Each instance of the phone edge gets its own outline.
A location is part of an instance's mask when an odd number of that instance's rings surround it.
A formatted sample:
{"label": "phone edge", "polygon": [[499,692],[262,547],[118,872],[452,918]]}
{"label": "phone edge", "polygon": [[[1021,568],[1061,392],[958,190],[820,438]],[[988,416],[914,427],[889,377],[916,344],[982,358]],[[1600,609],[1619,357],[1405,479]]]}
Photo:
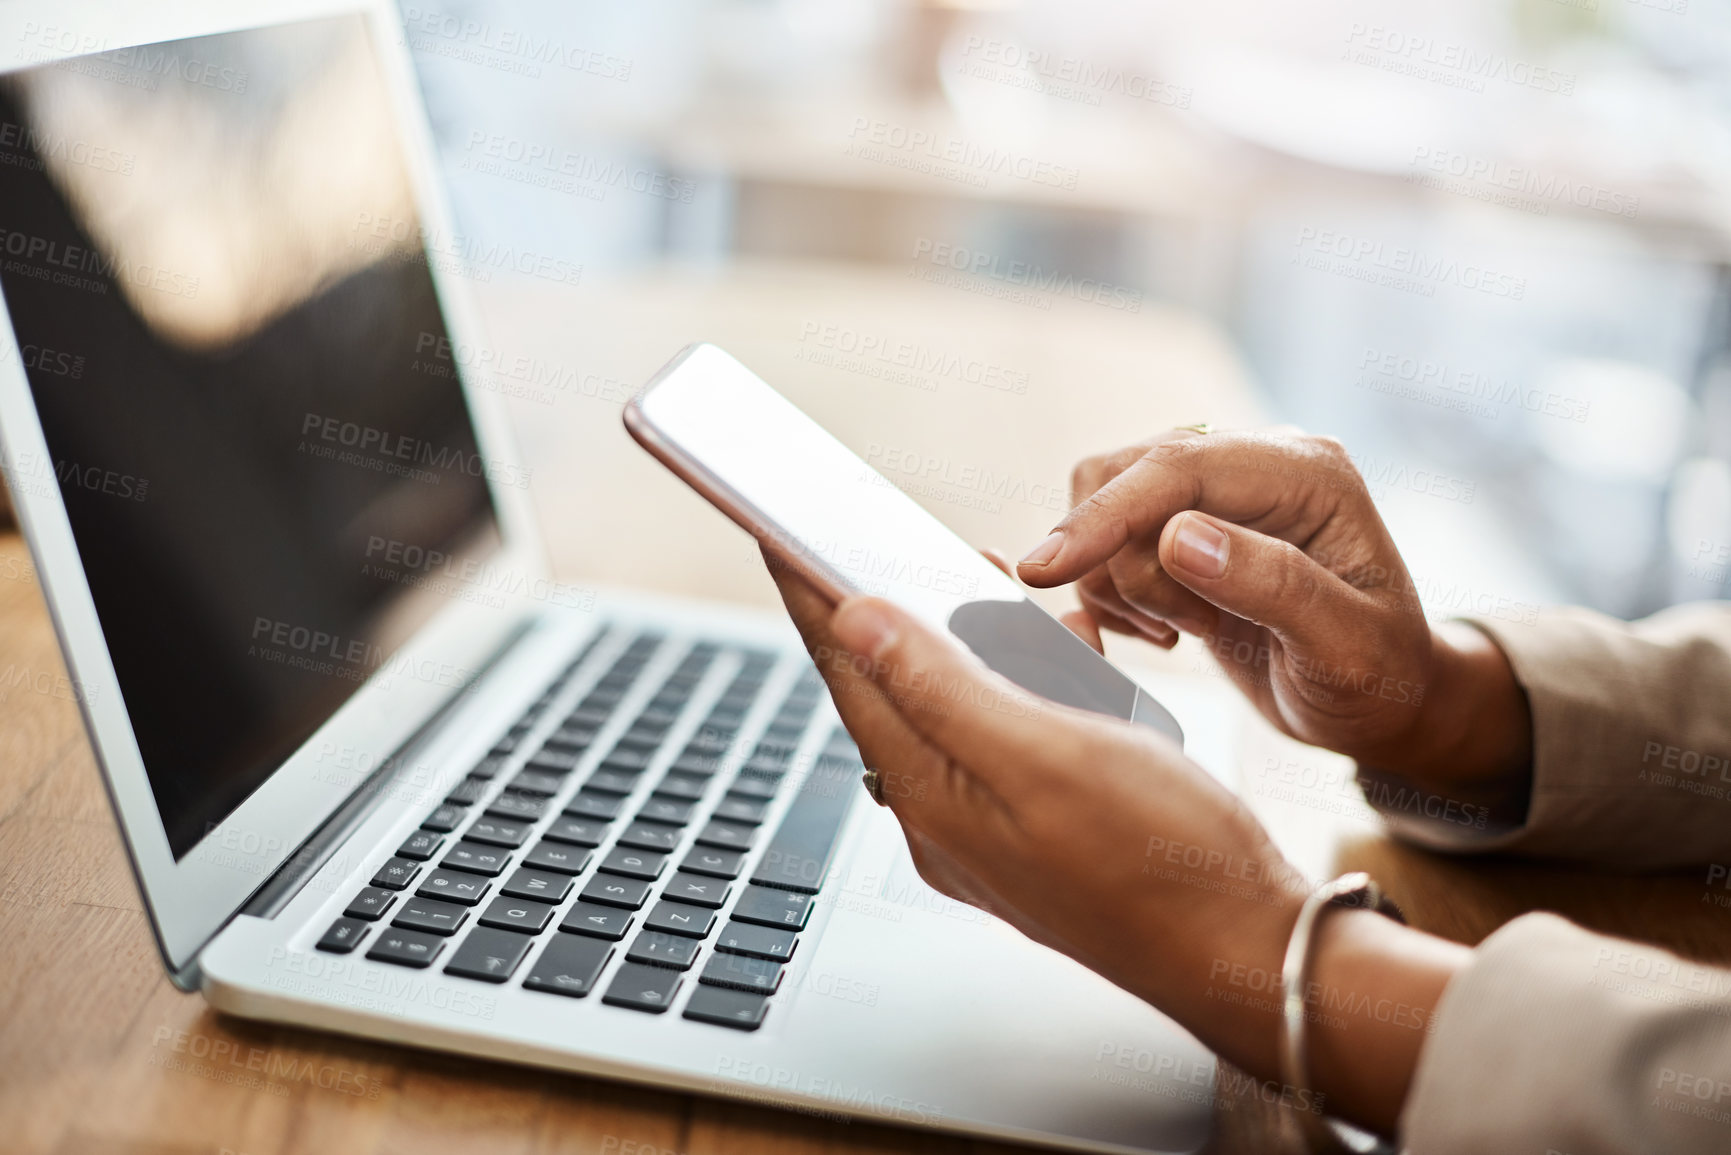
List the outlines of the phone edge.
{"label": "phone edge", "polygon": [[628,433],[647,452],[771,552],[782,565],[812,582],[833,605],[859,593],[820,560],[791,549],[784,533],[754,505],[669,438],[655,424],[643,407],[647,396],[675,372],[696,352],[711,345],[702,341],[687,345],[643,385],[624,406],[621,419]]}

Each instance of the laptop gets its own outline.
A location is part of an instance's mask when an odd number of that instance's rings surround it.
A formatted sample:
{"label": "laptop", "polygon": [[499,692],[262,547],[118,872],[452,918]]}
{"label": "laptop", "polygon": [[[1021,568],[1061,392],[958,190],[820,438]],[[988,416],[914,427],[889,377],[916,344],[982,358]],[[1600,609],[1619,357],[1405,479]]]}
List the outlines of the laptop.
{"label": "laptop", "polygon": [[0,18],[0,451],[165,968],[177,985],[233,1015],[821,1113],[1090,1151],[1193,1151],[1208,1138],[1216,1070],[1211,1054],[1167,1018],[1071,961],[923,886],[891,815],[863,799],[861,762],[797,636],[780,616],[556,582],[547,570],[497,382],[460,355],[482,345],[465,293],[476,256],[456,247],[397,13],[390,5],[196,0],[158,6],[9,3]]}

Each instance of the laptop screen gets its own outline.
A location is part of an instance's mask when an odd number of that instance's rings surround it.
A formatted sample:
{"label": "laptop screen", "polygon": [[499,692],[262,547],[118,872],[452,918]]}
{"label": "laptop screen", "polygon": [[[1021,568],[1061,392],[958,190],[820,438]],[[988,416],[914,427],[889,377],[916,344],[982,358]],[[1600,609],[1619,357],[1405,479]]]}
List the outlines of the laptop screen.
{"label": "laptop screen", "polygon": [[0,282],[51,459],[10,463],[9,484],[59,489],[170,846],[178,860],[270,777],[451,595],[453,580],[499,548],[498,523],[427,260],[399,134],[364,20],[347,17],[127,49],[39,66],[0,78]]}

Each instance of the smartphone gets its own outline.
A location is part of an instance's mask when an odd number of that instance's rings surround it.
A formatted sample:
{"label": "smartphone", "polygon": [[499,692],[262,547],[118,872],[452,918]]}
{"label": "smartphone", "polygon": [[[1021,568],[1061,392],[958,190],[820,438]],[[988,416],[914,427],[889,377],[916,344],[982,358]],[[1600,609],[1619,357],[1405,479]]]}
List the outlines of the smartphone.
{"label": "smartphone", "polygon": [[836,603],[855,593],[883,597],[934,628],[950,631],[994,670],[1031,692],[1056,702],[1149,725],[1182,744],[1182,732],[1170,713],[1145,691],[1026,595],[1016,582],[740,362],[713,344],[692,344],[676,355],[624,408],[628,432],[651,454],[769,548],[772,557],[802,573]]}

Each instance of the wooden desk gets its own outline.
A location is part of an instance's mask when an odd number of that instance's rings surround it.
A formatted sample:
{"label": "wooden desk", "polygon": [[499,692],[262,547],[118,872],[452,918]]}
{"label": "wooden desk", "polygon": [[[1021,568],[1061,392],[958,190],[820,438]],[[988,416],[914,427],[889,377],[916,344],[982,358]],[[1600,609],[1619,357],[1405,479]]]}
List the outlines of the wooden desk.
{"label": "wooden desk", "polygon": [[[64,671],[25,549],[16,535],[0,535],[0,947],[0,1149],[25,1155],[307,1155],[562,1152],[585,1155],[806,1155],[900,1151],[983,1154],[1012,1148],[902,1129],[852,1124],[226,1019],[166,983],[74,703],[62,692]],[[889,275],[876,287],[824,272],[778,271],[733,280],[651,277],[562,297],[493,295],[494,341],[635,384],[672,351],[668,331],[717,336],[765,372],[786,368],[796,397],[858,446],[877,441],[1059,483],[1076,454],[1184,420],[1254,420],[1254,405],[1224,344],[1194,321],[1153,311],[1139,319],[1011,314],[907,291]],[[1341,761],[1286,741],[1240,709],[1239,788],[1291,856],[1313,874],[1362,866],[1379,876],[1420,926],[1471,943],[1525,909],[1554,908],[1594,928],[1652,939],[1696,957],[1726,962],[1729,913],[1702,900],[1700,878],[1631,879],[1531,866],[1447,861],[1393,844],[1337,784],[1279,799],[1269,785],[1288,761],[1302,764],[1302,779],[1338,783]],[[767,605],[773,595],[747,542],[627,444],[617,428],[617,403],[581,396],[518,404],[555,555],[568,580],[608,580]],[[852,327],[997,360],[1028,374],[1029,392],[981,399],[950,381],[928,391],[791,360],[807,324],[843,320]],[[935,506],[975,542],[1024,546],[1048,526],[1051,511],[1031,502],[965,503],[966,485],[930,490]],[[1290,1127],[1249,1088],[1221,1101],[1217,1152],[1296,1152]],[[1191,648],[1168,656],[1125,644],[1116,656],[1223,688]],[[610,354],[598,360],[580,357],[602,331]]]}

